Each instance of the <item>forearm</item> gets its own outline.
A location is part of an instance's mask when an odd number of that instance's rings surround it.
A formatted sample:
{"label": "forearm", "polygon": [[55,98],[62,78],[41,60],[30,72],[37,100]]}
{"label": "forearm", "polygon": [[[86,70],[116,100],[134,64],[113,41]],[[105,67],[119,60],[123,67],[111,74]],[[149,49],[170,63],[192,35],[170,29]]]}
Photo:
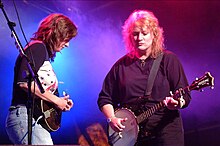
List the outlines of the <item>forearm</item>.
{"label": "forearm", "polygon": [[[31,90],[32,94],[36,95],[37,97],[49,102],[53,103],[57,105],[58,101],[59,103],[60,98],[46,90],[45,91],[44,93],[41,93],[36,83],[34,82],[32,82],[31,85]],[[20,83],[19,85],[23,90],[28,91],[28,87],[27,83]]]}
{"label": "forearm", "polygon": [[107,119],[110,118],[115,117],[114,113],[114,109],[112,105],[111,104],[108,104],[104,105],[101,109],[101,110]]}

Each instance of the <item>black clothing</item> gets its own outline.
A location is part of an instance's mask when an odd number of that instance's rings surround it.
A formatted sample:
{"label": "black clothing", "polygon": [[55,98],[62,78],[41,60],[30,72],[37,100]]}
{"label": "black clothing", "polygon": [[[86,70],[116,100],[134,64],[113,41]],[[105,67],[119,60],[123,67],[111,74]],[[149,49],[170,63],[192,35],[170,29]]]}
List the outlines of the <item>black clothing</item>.
{"label": "black clothing", "polygon": [[[14,69],[13,95],[11,105],[9,109],[9,112],[6,119],[6,130],[9,137],[14,144],[27,144],[28,142],[28,106],[31,106],[28,103],[29,99],[28,94],[20,85],[28,82],[28,78],[24,78],[22,74],[29,71],[27,65],[27,61],[24,57],[19,55],[17,58]],[[42,41],[35,40],[31,42],[27,45],[25,49],[25,53],[33,64],[36,70],[37,75],[40,82],[45,91],[55,94],[58,89],[58,82],[54,71],[51,64],[47,49]],[[42,127],[41,122],[45,119],[40,117],[42,114],[41,102],[41,98],[33,98],[36,99],[33,106],[34,109],[33,112],[33,128],[36,130],[33,130],[32,139],[31,144],[39,144],[52,145],[53,143],[51,136],[49,132],[46,128]],[[33,96],[36,97],[38,96]]]}
{"label": "black clothing", "polygon": [[[152,96],[141,102],[138,98],[144,96],[147,84],[147,80],[150,72],[151,67],[153,63],[153,58],[147,58],[144,64],[140,59],[136,58],[129,58],[128,54],[124,56],[115,63],[107,75],[104,81],[102,89],[99,95],[98,102],[99,108],[106,104],[112,104],[116,109],[120,105],[136,105],[137,108],[133,109],[133,111],[139,110],[138,108],[142,107],[141,104],[146,108],[152,107],[156,103],[158,103],[164,99],[165,97],[170,96],[170,91],[174,92],[180,88],[188,87],[188,83],[184,71],[180,62],[175,54],[171,52],[166,50],[160,65],[153,87],[152,92]],[[165,133],[168,134],[166,137],[173,136],[172,140],[183,139],[183,135],[182,122],[180,114],[178,110],[170,110],[166,108],[160,110],[153,115],[143,124],[145,128],[148,132],[152,133],[159,138],[163,139]],[[188,106],[191,97],[188,92],[184,97],[186,103],[184,107]]]}
{"label": "black clothing", "polygon": [[[35,41],[28,44],[30,45],[25,48],[25,53],[29,58],[33,64],[39,77],[40,82],[41,82],[43,87],[45,90],[49,90],[53,93],[57,90],[58,82],[51,65],[49,57],[48,52],[45,45],[41,42],[39,41]],[[28,93],[19,87],[19,83],[26,82],[29,80],[23,76],[24,72],[24,71],[28,72],[27,61],[24,57],[24,56],[19,55],[17,58],[14,69],[14,73],[13,92],[12,102],[11,104],[12,106],[17,105],[26,105],[28,100]]]}

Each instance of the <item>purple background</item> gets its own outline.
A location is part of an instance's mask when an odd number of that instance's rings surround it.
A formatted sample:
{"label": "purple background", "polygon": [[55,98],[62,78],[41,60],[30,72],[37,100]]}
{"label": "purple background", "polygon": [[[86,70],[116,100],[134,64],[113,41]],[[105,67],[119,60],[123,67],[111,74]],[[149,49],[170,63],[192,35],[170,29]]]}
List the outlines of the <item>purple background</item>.
{"label": "purple background", "polygon": [[[62,127],[57,132],[52,133],[55,144],[77,144],[78,136],[85,131],[85,128],[94,123],[101,123],[104,127],[105,121],[104,117],[98,109],[96,102],[104,77],[116,60],[126,53],[124,47],[121,32],[121,27],[131,12],[136,9],[147,9],[154,12],[165,32],[165,44],[166,48],[176,53],[181,61],[185,70],[189,83],[192,83],[196,77],[202,76],[206,71],[210,71],[215,78],[215,87],[213,91],[208,88],[203,92],[192,91],[192,101],[188,108],[182,110],[186,141],[186,146],[205,145],[217,146],[220,141],[219,137],[220,131],[220,113],[219,84],[220,41],[220,2],[216,1],[141,1],[134,0],[124,1],[98,1],[44,0],[15,0],[23,29],[28,40],[36,30],[41,19],[51,13],[57,12],[62,13],[70,17],[76,24],[79,30],[78,36],[71,41],[69,48],[63,50],[61,55],[59,52],[53,64],[54,68],[60,82],[64,82],[64,84],[60,84],[60,91],[65,90],[70,94],[75,104],[74,108],[69,112],[63,114],[62,121]],[[0,15],[0,82],[1,105],[0,124],[0,144],[11,144],[7,137],[4,127],[7,111],[10,104],[12,92],[13,72],[14,63],[17,56],[18,52],[14,44],[14,39],[10,37],[11,33],[8,26],[5,18],[1,10]],[[20,29],[14,6],[12,0],[3,0],[4,8],[10,20],[17,24],[15,29],[23,46],[26,44]]]}

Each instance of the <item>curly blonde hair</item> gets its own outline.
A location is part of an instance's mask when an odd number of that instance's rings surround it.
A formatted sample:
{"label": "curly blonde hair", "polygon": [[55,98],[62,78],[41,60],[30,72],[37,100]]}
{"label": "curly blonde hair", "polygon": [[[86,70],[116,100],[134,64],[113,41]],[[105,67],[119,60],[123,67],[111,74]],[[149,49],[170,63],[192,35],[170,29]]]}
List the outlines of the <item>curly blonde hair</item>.
{"label": "curly blonde hair", "polygon": [[139,27],[147,27],[154,36],[154,38],[152,44],[152,51],[151,56],[152,58],[156,58],[164,49],[164,43],[163,30],[159,25],[158,19],[156,18],[152,12],[145,10],[136,10],[132,13],[131,13],[127,20],[125,22],[123,27],[122,25],[123,30],[122,31],[123,38],[128,52],[131,57],[134,57],[135,53],[135,47],[133,43],[132,42],[132,36],[134,27],[138,26]]}

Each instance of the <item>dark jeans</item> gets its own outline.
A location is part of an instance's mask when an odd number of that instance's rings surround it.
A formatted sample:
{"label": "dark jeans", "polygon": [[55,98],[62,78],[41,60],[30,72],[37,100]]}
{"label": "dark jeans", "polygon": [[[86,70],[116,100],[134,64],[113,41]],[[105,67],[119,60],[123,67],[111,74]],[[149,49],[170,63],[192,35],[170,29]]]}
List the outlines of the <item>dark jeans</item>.
{"label": "dark jeans", "polygon": [[184,137],[183,133],[177,132],[175,133],[167,133],[159,134],[156,136],[151,136],[141,138],[139,136],[138,139],[135,145],[136,146],[184,146]]}

